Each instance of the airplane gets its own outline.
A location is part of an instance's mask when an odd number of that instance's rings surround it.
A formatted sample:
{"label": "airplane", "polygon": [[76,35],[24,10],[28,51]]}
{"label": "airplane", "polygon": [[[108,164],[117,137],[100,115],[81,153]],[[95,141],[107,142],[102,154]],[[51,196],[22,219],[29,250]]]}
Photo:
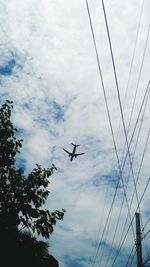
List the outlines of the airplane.
{"label": "airplane", "polygon": [[70,160],[71,162],[75,156],[76,159],[77,156],[85,154],[86,153],[80,153],[76,154],[75,152],[77,147],[81,145],[77,145],[72,143],[72,144],[74,147],[72,153],[63,148],[64,151],[69,154]]}

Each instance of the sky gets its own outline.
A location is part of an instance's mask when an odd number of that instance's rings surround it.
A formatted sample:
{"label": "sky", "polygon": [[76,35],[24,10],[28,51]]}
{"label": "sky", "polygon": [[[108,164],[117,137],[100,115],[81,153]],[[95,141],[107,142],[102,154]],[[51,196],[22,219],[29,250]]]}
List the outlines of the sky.
{"label": "sky", "polygon": [[[0,105],[7,99],[14,101],[13,120],[18,132],[18,136],[24,140],[22,149],[18,159],[19,165],[23,167],[26,172],[30,172],[37,162],[46,168],[54,163],[58,170],[51,177],[50,189],[51,193],[46,205],[51,210],[64,208],[66,211],[63,222],[58,222],[49,241],[50,247],[50,252],[59,262],[59,267],[132,266],[136,265],[135,244],[135,212],[140,212],[141,226],[144,230],[142,243],[143,249],[143,262],[147,259],[150,252],[148,248],[150,244],[148,232],[150,225],[149,193],[150,187],[148,183],[150,175],[149,159],[150,155],[149,143],[150,105],[148,84],[149,80],[150,37],[149,32],[150,19],[149,15],[150,5],[149,0],[104,1],[112,48],[118,86],[116,84],[102,2],[97,0],[65,0],[61,1],[57,0],[27,0],[23,1],[15,0],[0,0],[1,7],[0,20]],[[77,150],[85,154],[71,161],[62,148],[72,151],[71,143],[80,144]],[[98,58],[96,56],[90,22],[90,18],[92,23]],[[99,59],[104,88],[101,81],[98,65]],[[137,208],[141,198],[140,209]],[[90,13],[90,17],[87,8],[87,2]]]}

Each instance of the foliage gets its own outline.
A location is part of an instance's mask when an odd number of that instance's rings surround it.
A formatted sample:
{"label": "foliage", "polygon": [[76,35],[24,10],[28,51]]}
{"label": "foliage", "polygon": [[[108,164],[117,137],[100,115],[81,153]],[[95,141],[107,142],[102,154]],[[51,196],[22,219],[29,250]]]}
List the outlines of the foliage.
{"label": "foliage", "polygon": [[26,232],[20,233],[19,232],[18,236],[17,240],[13,239],[13,240],[8,238],[8,235],[5,239],[1,247],[0,256],[1,254],[1,262],[3,262],[3,267],[9,267],[13,266],[18,267],[25,267],[29,266],[36,267],[42,267],[55,266],[57,267],[57,264],[53,265],[53,258],[50,254],[49,256],[48,250],[49,246],[48,246],[47,242],[41,241],[39,241],[28,232],[24,231]]}
{"label": "foliage", "polygon": [[0,107],[0,234],[9,233],[14,235],[20,233],[18,232],[27,229],[36,234],[41,235],[47,239],[53,231],[57,220],[63,220],[65,210],[63,208],[62,211],[56,210],[52,212],[45,208],[43,206],[50,193],[47,188],[50,182],[49,178],[53,173],[56,168],[54,164],[49,168],[42,168],[42,166],[36,163],[36,167],[26,176],[23,169],[15,167],[17,153],[20,153],[20,149],[22,145],[23,140],[16,138],[17,129],[15,129],[11,120],[11,114],[13,107],[13,102],[8,100]]}

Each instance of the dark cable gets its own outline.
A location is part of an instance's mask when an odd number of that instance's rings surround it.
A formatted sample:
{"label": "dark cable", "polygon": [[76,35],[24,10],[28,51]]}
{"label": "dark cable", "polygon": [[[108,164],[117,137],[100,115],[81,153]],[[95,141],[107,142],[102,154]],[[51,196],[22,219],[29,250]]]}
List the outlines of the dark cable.
{"label": "dark cable", "polygon": [[144,239],[150,232],[150,230],[146,231],[148,232],[141,238]]}
{"label": "dark cable", "polygon": [[[135,248],[135,244],[132,248],[131,252],[129,256],[126,264],[125,267],[131,266],[136,252],[136,249],[133,255],[132,254]],[[133,258],[131,258],[131,257],[132,257]],[[130,261],[131,260],[131,263]]]}
{"label": "dark cable", "polygon": [[[111,119],[109,110],[108,105],[106,93],[103,78],[100,63],[98,54],[96,42],[93,26],[91,17],[89,8],[88,1],[86,0],[86,4],[88,13],[89,20],[91,28],[92,35],[95,49],[98,66],[101,82],[104,96],[107,112],[108,117],[111,131],[114,147],[117,159],[119,171],[119,175],[120,174],[118,182],[116,188],[113,199],[109,213],[107,219],[102,235],[101,240],[99,244],[98,249],[99,251],[100,246],[104,233],[105,232],[108,221],[110,214],[111,211],[115,200],[116,195],[120,180],[121,179],[123,186],[125,196],[128,209],[128,211],[129,215],[131,219],[131,216],[130,211],[127,198],[125,189],[123,180],[122,175],[119,159],[116,145],[114,135]],[[134,228],[132,224],[133,236],[134,234]],[[97,256],[98,252],[98,250],[96,254]],[[95,258],[96,260],[96,257]]]}
{"label": "dark cable", "polygon": [[[137,145],[141,129],[145,112],[150,91],[150,82],[149,82],[145,92],[144,96],[139,113],[138,118],[135,125],[137,125],[137,124],[139,120],[140,116],[144,103],[145,99],[146,99],[145,105],[141,121],[140,127],[139,129],[137,138],[133,154],[132,159],[132,164],[134,158]],[[115,229],[114,235],[113,238],[111,245],[110,254],[111,256],[112,250],[112,249],[115,238],[119,223],[123,206],[124,202],[124,195],[123,198],[119,215]],[[136,184],[137,186],[137,183],[140,172],[142,166],[143,158],[144,160],[144,155],[145,153],[148,140],[148,137],[146,143],[142,158],[140,166],[137,177]],[[128,216],[127,214],[126,220],[124,224],[123,232],[122,233],[120,241],[122,239],[125,229],[127,222]],[[127,189],[129,179],[130,172],[130,170],[127,178],[126,191]],[[126,154],[126,157],[122,167],[122,172],[123,170],[127,156]],[[130,206],[132,205],[133,197],[135,196],[132,196],[132,201],[130,202]],[[131,141],[130,139],[129,146],[131,145]],[[107,262],[108,264],[109,259],[108,257]],[[132,134],[132,138],[133,140],[133,136]],[[147,95],[147,99],[146,97]]]}
{"label": "dark cable", "polygon": [[120,95],[118,81],[117,76],[115,63],[113,53],[111,41],[109,29],[107,19],[104,3],[104,2],[105,1],[101,0],[102,1],[102,5],[104,14],[105,21],[107,32],[109,43],[109,44],[111,55],[113,67],[115,79],[117,91],[119,103],[121,115],[123,126],[124,132],[127,148],[127,150],[128,154],[131,167],[132,174],[134,187],[135,189],[137,201],[137,205],[139,203],[137,191],[134,175],[133,169],[132,167],[132,163],[130,154],[129,145],[128,141],[127,136],[126,128],[124,118],[122,106]]}
{"label": "dark cable", "polygon": [[[122,241],[118,250],[118,252],[113,262],[112,267],[113,267],[119,254],[124,243],[129,232],[131,226],[131,224],[132,226],[131,221],[129,225],[126,233],[123,240]],[[139,203],[135,212],[135,214],[138,210],[139,206],[140,205],[142,201],[148,186],[150,181],[150,178],[149,178],[145,188],[141,197]],[[134,215],[132,219],[132,223],[133,222],[135,215]]]}
{"label": "dark cable", "polygon": [[143,232],[147,225],[150,221],[150,218],[149,218],[146,223],[142,229],[142,233]]}

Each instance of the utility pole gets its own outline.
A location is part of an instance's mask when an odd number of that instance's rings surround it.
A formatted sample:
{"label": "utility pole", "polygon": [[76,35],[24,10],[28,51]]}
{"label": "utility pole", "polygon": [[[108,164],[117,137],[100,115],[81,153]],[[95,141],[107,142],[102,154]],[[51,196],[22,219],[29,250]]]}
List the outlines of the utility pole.
{"label": "utility pole", "polygon": [[142,257],[142,247],[141,236],[142,232],[141,234],[140,220],[140,216],[139,213],[134,214],[136,215],[136,242],[137,258],[137,267],[145,267],[143,266]]}

